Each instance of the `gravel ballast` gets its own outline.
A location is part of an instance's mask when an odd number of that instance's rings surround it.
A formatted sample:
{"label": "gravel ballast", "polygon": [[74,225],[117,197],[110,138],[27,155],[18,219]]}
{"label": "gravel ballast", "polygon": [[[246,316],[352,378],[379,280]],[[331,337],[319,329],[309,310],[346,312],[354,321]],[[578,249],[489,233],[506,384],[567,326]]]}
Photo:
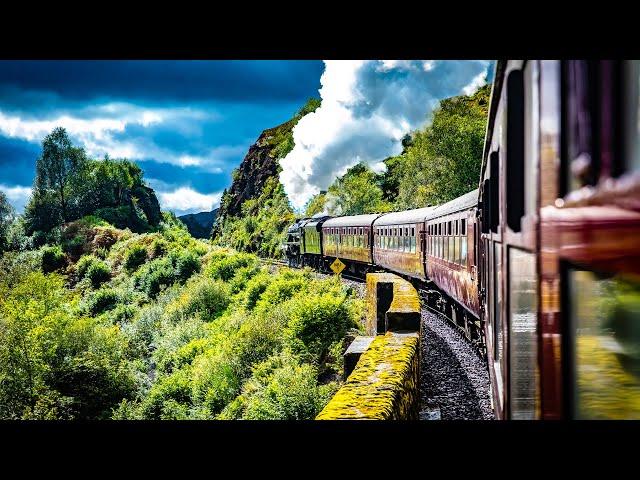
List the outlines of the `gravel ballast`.
{"label": "gravel ballast", "polygon": [[447,320],[423,308],[422,314],[421,371],[421,420],[489,420],[493,418],[489,393],[490,381],[486,364]]}

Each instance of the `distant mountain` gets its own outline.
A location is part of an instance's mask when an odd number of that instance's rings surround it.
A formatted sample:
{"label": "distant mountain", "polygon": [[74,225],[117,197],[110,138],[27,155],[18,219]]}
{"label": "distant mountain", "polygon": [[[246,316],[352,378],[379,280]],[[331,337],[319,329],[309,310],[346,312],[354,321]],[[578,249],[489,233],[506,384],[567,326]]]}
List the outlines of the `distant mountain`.
{"label": "distant mountain", "polygon": [[186,225],[191,235],[196,238],[204,238],[202,239],[210,238],[211,231],[214,223],[215,223],[219,209],[217,208],[212,211],[206,212],[201,212],[194,214],[189,214],[177,217]]}

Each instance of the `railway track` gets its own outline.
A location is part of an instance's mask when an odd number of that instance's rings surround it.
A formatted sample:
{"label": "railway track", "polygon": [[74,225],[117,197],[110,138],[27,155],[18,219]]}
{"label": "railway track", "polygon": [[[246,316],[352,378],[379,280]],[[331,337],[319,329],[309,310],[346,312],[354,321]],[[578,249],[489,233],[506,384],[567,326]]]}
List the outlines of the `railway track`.
{"label": "railway track", "polygon": [[[468,338],[464,329],[444,313],[428,305],[427,299],[428,291],[427,287],[416,285],[420,298],[422,323],[421,334],[421,362],[420,385],[421,406],[420,419],[425,420],[459,420],[463,419],[486,420],[493,418],[489,386],[489,373],[484,356]],[[348,283],[354,282],[360,285],[360,296],[364,297],[364,278],[343,273],[339,276]],[[265,265],[288,266],[288,262],[276,259],[260,259]],[[315,272],[319,275],[335,275],[331,272]]]}
{"label": "railway track", "polygon": [[[268,265],[289,266],[288,262],[284,260],[264,258],[260,258],[260,261]],[[365,279],[359,276],[351,275],[343,272],[339,275],[343,278],[353,281],[364,283]],[[335,275],[331,272],[327,272],[323,271],[318,273],[329,275]],[[290,268],[295,268],[294,266]]]}

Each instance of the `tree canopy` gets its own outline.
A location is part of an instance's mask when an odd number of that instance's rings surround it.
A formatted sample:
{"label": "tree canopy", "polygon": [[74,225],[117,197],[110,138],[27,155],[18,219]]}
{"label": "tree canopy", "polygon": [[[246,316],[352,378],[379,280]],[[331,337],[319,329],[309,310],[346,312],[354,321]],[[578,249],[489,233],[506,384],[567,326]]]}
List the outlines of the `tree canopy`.
{"label": "tree canopy", "polygon": [[100,160],[88,158],[84,150],[72,144],[64,128],[57,127],[42,141],[42,153],[36,163],[36,174],[32,195],[25,209],[25,231],[30,235],[39,232],[46,234],[62,224],[92,214],[99,216],[122,229],[128,227],[136,231],[144,230],[160,221],[159,205],[152,191],[144,186],[142,169],[134,163],[126,159],[111,159],[107,156]]}
{"label": "tree canopy", "polygon": [[0,191],[0,253],[2,253],[7,247],[9,230],[14,212],[12,207],[9,203],[5,194]]}

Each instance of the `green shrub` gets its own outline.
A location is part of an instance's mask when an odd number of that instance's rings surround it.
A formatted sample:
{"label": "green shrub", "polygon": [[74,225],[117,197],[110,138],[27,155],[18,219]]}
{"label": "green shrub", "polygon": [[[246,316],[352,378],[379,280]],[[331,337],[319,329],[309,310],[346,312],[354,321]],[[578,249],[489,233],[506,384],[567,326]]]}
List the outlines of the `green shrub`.
{"label": "green shrub", "polygon": [[255,420],[277,419],[282,420],[313,420],[336,391],[338,386],[334,384],[317,386],[317,369],[310,364],[302,364],[292,356],[284,354],[277,357],[269,359],[256,368],[253,378],[248,382],[243,390],[243,412],[241,418]]}
{"label": "green shrub", "polygon": [[180,253],[175,260],[175,278],[183,283],[191,277],[195,273],[199,272],[201,267],[200,259],[196,253],[187,250]]}
{"label": "green shrub", "polygon": [[133,356],[146,358],[150,355],[155,333],[160,327],[163,311],[163,307],[157,304],[152,304],[140,310],[139,316],[131,322],[125,324],[122,328],[123,334],[127,337],[130,350]]}
{"label": "green shrub", "polygon": [[273,276],[265,272],[262,272],[250,279],[247,283],[242,295],[242,303],[244,307],[250,310],[254,308],[267,287],[273,280]]}
{"label": "green shrub", "polygon": [[198,318],[192,317],[185,320],[174,325],[163,325],[154,333],[154,343],[156,348],[152,355],[153,360],[156,364],[158,371],[166,373],[173,371],[176,353],[179,349],[193,340],[200,339],[206,336],[207,332],[206,327],[204,322]]}
{"label": "green shrub", "polygon": [[162,256],[166,254],[168,250],[168,243],[166,240],[159,238],[155,238],[151,244],[150,248],[151,258],[156,258]]}
{"label": "green shrub", "polygon": [[42,272],[47,273],[53,272],[61,268],[65,265],[65,258],[64,254],[61,249],[57,244],[56,246],[47,247],[43,248],[42,253]]}
{"label": "green shrub", "polygon": [[109,266],[104,262],[96,258],[88,267],[85,276],[90,279],[91,283],[94,288],[98,288],[102,284],[110,280],[111,276],[111,270]]}
{"label": "green shrub", "polygon": [[97,209],[94,213],[94,215],[104,220],[110,224],[120,229],[128,228],[135,232],[145,232],[150,230],[150,226],[147,221],[139,216],[135,209],[132,209],[126,205],[116,207],[108,207]]}
{"label": "green shrub", "polygon": [[95,292],[89,297],[87,305],[88,310],[91,315],[98,315],[104,312],[115,308],[118,302],[118,294],[114,289],[104,288]]}
{"label": "green shrub", "polygon": [[230,302],[230,290],[228,286],[222,282],[209,279],[204,279],[197,283],[190,288],[190,296],[185,310],[187,314],[192,314],[198,312],[203,320],[210,321],[218,317],[228,306]]}
{"label": "green shrub", "polygon": [[63,241],[63,250],[70,255],[74,257],[78,257],[82,255],[85,249],[86,236],[79,234]]}
{"label": "green shrub", "polygon": [[84,278],[90,266],[97,261],[99,261],[95,256],[91,255],[83,255],[76,264],[76,271],[79,278]]}
{"label": "green shrub", "polygon": [[167,287],[174,283],[175,279],[173,266],[170,258],[159,258],[146,264],[136,272],[134,282],[136,288],[146,293],[151,298],[155,298],[162,289]]}
{"label": "green shrub", "polygon": [[139,245],[133,245],[127,252],[125,255],[125,259],[124,266],[127,271],[132,272],[136,270],[145,262],[147,258],[147,254],[146,250],[143,246]]}
{"label": "green shrub", "polygon": [[300,293],[306,291],[309,281],[300,274],[284,274],[277,277],[267,285],[259,300],[256,304],[256,311],[263,313],[268,311],[280,305],[287,300]]}
{"label": "green shrub", "polygon": [[126,304],[118,304],[116,307],[109,311],[108,318],[112,324],[123,324],[133,319],[138,309],[135,306]]}
{"label": "green shrub", "polygon": [[[74,357],[67,359],[56,373],[55,385],[61,394],[72,399],[71,407],[75,412],[76,419],[104,419],[110,416],[111,408],[124,398],[131,396],[135,390],[135,381],[131,371],[127,368],[126,364],[111,356],[110,352],[104,352],[86,351]],[[99,348],[104,346],[97,344]]]}
{"label": "green shrub", "polygon": [[258,260],[255,255],[244,253],[237,253],[235,254],[230,254],[217,258],[212,259],[207,269],[206,274],[214,278],[218,278],[224,281],[228,281],[232,279],[239,269],[253,265],[258,265]]}
{"label": "green shrub", "polygon": [[231,290],[234,294],[239,292],[245,289],[249,281],[250,280],[261,271],[259,265],[253,264],[246,267],[243,267],[239,269],[229,283],[231,288]]}
{"label": "green shrub", "polygon": [[186,409],[191,403],[191,390],[190,373],[189,369],[185,368],[174,372],[169,375],[160,377],[154,384],[141,404],[140,409],[143,418],[148,419],[164,419],[170,417],[171,412],[176,412],[176,405],[183,405]]}
{"label": "green shrub", "polygon": [[259,315],[254,313],[246,315],[237,333],[230,340],[232,344],[232,351],[234,355],[237,375],[242,379],[249,377],[252,368],[282,348],[285,342],[284,330],[287,322],[287,313],[281,310],[277,310],[265,315]]}
{"label": "green shrub", "polygon": [[343,339],[348,329],[357,326],[353,319],[345,296],[336,297],[330,294],[297,296],[288,303],[289,322],[285,333],[294,351],[307,356],[318,365],[324,360],[332,344]]}

